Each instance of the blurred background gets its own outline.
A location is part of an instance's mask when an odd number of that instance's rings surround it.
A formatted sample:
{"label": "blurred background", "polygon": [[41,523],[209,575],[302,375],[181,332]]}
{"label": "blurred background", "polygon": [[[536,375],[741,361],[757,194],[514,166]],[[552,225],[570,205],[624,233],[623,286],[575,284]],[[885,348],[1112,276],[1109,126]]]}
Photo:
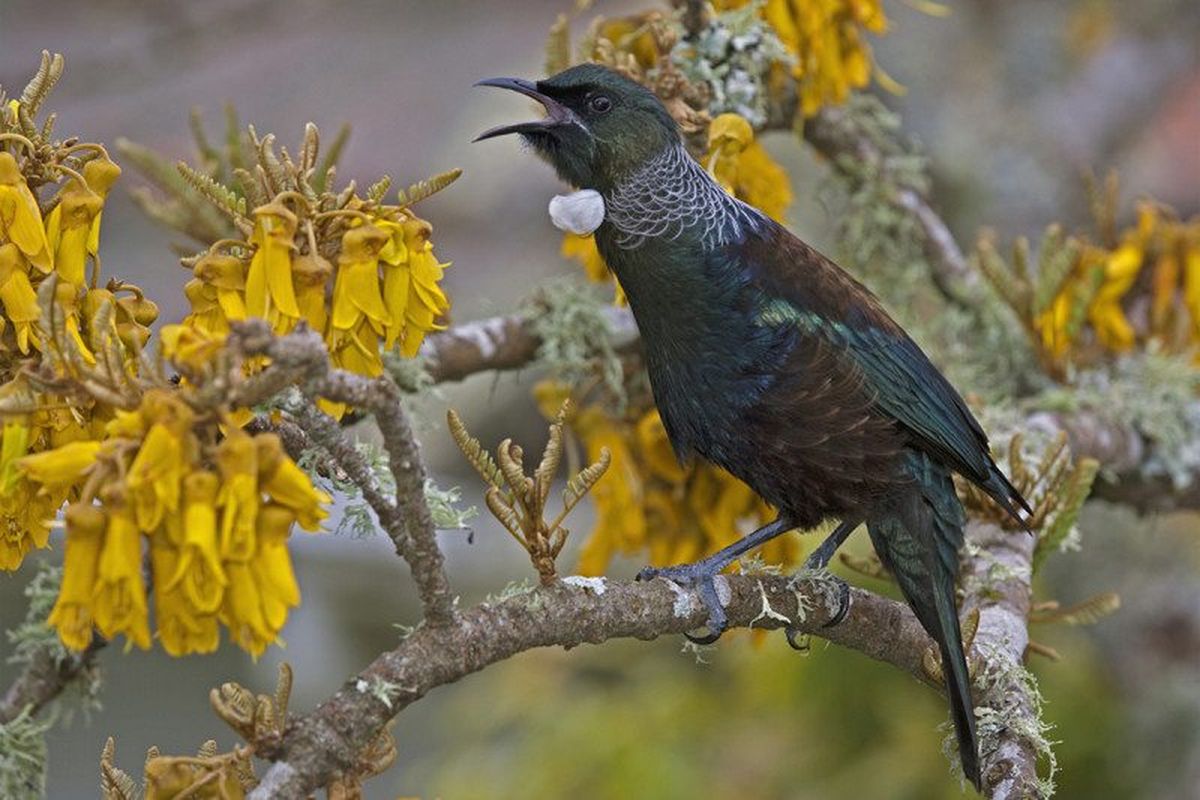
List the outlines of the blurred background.
{"label": "blurred background", "polygon": [[[199,105],[217,127],[223,104],[232,101],[247,122],[291,145],[311,119],[329,136],[346,120],[354,129],[338,175],[368,181],[385,172],[402,185],[458,165],[466,171],[459,183],[422,206],[442,258],[454,261],[445,283],[457,321],[511,311],[541,282],[578,269],[563,262],[544,207],[561,187],[548,169],[504,140],[470,145],[476,132],[522,113],[509,96],[470,88],[482,76],[539,76],[547,27],[570,0],[474,3],[211,0],[205,3],[0,0],[0,84],[20,90],[44,48],[66,55],[67,73],[49,103],[64,130],[109,144],[122,135],[179,159],[192,157],[187,110]],[[943,699],[887,666],[819,643],[803,658],[776,637],[755,644],[740,634],[698,661],[674,640],[528,653],[434,693],[402,714],[394,730],[400,753],[396,766],[367,785],[368,797],[476,798],[643,797],[931,798],[959,796],[940,749]],[[1150,193],[1187,217],[1200,212],[1200,5],[1194,0],[956,0],[946,18],[924,15],[899,0],[886,4],[893,32],[876,45],[877,60],[908,89],[904,96],[883,95],[932,158],[936,202],[964,242],[986,223],[1005,237],[1038,233],[1048,221],[1086,222],[1085,171],[1119,170],[1126,200]],[[1041,579],[1064,601],[1115,589],[1125,606],[1097,627],[1033,632],[1064,659],[1034,662],[1057,745],[1062,798],[1200,798],[1200,517],[1180,514],[1144,519],[1094,504],[1085,512],[1083,551],[1055,558]],[[56,798],[95,797],[100,746],[113,734],[120,766],[137,773],[147,746],[184,754],[212,736],[226,747],[233,737],[208,709],[208,689],[229,678],[266,692],[282,658],[295,668],[294,709],[308,709],[398,638],[396,625],[416,622],[417,608],[407,572],[384,537],[361,539],[323,535],[298,542],[296,568],[305,599],[284,632],[286,649],[273,648],[256,664],[237,648],[175,661],[160,652],[104,650],[102,708],[51,733],[49,795]],[[443,387],[418,408],[425,450],[441,486],[460,485],[468,502],[480,506],[480,488],[444,435],[444,407],[454,405],[486,444],[508,434],[536,447],[545,427],[528,395],[536,370]],[[172,235],[148,222],[119,190],[105,210],[104,271],[138,281],[161,305],[166,322],[183,316],[183,272],[169,250]],[[443,533],[452,578],[466,605],[530,575],[527,558],[489,518],[479,517],[470,546],[462,533]],[[796,180],[791,227],[821,248],[836,251],[820,190],[826,172],[793,138],[782,134],[765,142]],[[0,576],[0,627],[8,628],[25,613],[21,590],[33,563],[14,576]],[[616,16],[654,1],[596,3],[596,12]],[[573,527],[587,531],[586,510]]]}

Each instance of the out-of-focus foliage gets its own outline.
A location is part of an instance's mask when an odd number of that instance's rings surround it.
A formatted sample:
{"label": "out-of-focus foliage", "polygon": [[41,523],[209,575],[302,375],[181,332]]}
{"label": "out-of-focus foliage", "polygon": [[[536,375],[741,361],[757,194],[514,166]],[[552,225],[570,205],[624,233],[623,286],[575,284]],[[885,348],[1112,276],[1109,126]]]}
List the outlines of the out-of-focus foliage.
{"label": "out-of-focus foliage", "polygon": [[1095,233],[1066,236],[1058,225],[1049,226],[1038,248],[1037,264],[1032,263],[1028,240],[1018,238],[1008,261],[999,254],[992,233],[985,233],[977,244],[976,261],[995,289],[1022,322],[1048,374],[1066,380],[1074,369],[1091,366],[1138,348],[1192,354],[1200,360],[1200,217],[1182,221],[1172,210],[1145,199],[1138,203],[1135,222],[1122,230],[1117,223],[1117,180],[1113,174],[1099,187],[1093,187]]}

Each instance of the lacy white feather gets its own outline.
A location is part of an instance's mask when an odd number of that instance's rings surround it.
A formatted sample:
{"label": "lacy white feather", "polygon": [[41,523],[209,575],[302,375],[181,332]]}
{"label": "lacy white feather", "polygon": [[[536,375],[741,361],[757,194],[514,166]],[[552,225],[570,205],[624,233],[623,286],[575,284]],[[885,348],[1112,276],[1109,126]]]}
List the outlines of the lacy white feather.
{"label": "lacy white feather", "polygon": [[663,237],[676,239],[692,228],[699,227],[702,246],[708,250],[744,240],[747,230],[759,230],[766,220],[759,211],[729,195],[679,144],[665,149],[632,174],[606,196],[607,219],[618,231],[617,245],[624,249],[635,249],[651,238]]}

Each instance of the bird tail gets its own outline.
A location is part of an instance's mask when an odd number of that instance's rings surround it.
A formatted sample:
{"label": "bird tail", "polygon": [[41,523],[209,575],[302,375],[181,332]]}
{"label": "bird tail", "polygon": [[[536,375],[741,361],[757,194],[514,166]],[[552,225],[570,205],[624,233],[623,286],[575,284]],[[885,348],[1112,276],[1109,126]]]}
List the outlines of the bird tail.
{"label": "bird tail", "polygon": [[981,784],[980,764],[971,688],[955,599],[955,585],[958,572],[958,551],[963,541],[964,512],[958,500],[948,471],[932,462],[923,454],[912,453],[908,460],[914,481],[899,492],[868,520],[868,531],[880,559],[895,577],[905,598],[923,627],[938,644],[942,659],[944,680],[957,739],[964,776],[979,790]]}

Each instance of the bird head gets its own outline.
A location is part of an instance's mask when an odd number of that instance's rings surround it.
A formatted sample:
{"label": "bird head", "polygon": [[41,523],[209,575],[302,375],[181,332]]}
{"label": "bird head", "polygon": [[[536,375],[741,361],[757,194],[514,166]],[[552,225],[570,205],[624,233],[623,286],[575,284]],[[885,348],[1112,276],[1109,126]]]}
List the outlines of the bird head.
{"label": "bird head", "polygon": [[608,68],[593,64],[582,64],[537,82],[513,78],[493,78],[480,81],[475,85],[505,88],[533,98],[543,105],[547,116],[537,120],[492,128],[477,136],[476,141],[508,134],[519,134],[537,153],[554,167],[560,178],[576,187],[605,191],[620,182],[621,178],[679,140],[677,125],[659,99],[646,88]]}

